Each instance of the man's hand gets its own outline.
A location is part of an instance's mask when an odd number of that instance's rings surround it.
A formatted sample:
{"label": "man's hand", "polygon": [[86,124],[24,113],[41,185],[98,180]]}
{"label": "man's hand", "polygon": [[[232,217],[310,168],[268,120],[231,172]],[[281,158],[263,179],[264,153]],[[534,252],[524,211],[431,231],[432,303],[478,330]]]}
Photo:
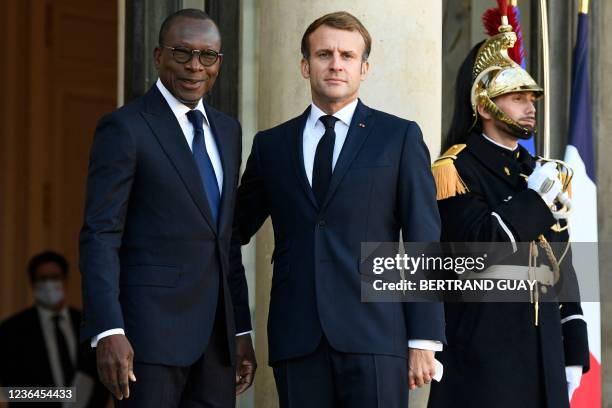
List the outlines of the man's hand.
{"label": "man's hand", "polygon": [[97,370],[101,381],[113,395],[116,399],[121,400],[129,397],[129,380],[135,382],[136,378],[133,371],[133,359],[134,353],[131,345],[126,337],[120,333],[102,338],[98,343],[96,349]]}
{"label": "man's hand", "polygon": [[425,384],[429,384],[435,374],[434,351],[428,350],[408,348],[408,355],[409,389],[412,390],[418,387],[422,387]]}
{"label": "man's hand", "polygon": [[562,189],[561,183],[559,180],[559,173],[556,167],[556,163],[549,162],[542,165],[538,162],[534,170],[527,180],[528,188],[537,192],[549,207],[552,205],[555,199]]}
{"label": "man's hand", "polygon": [[257,365],[251,337],[250,334],[236,336],[236,362],[237,366],[236,371],[236,396],[242,393],[252,385],[254,378]]}
{"label": "man's hand", "polygon": [[559,210],[552,210],[553,217],[557,220],[565,219],[568,220],[571,213],[572,206],[572,202],[567,192],[560,192],[557,196],[557,200],[563,207]]}

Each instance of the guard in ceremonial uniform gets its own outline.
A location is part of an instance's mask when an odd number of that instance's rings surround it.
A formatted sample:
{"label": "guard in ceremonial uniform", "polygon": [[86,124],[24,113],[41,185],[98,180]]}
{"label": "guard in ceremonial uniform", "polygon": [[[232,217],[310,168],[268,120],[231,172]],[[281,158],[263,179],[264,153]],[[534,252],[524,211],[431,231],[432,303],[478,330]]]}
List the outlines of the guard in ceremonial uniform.
{"label": "guard in ceremonial uniform", "polygon": [[[457,93],[453,125],[446,141],[446,152],[432,166],[438,190],[438,204],[442,221],[442,242],[533,242],[528,253],[521,257],[517,252],[510,259],[523,259],[523,264],[500,265],[481,272],[488,278],[529,279],[538,268],[536,298],[560,280],[576,282],[570,252],[564,257],[550,250],[550,242],[569,242],[565,210],[571,203],[561,167],[552,161],[537,160],[518,144],[519,139],[528,137],[535,132],[536,122],[534,101],[544,93],[526,71],[508,57],[507,49],[513,46],[517,36],[503,19],[499,34],[476,46],[461,67],[457,81]],[[579,302],[527,302],[508,303],[445,303],[448,346],[437,356],[445,368],[441,383],[432,383],[429,407],[568,408],[571,395],[580,382],[581,375],[590,368],[586,325]]]}

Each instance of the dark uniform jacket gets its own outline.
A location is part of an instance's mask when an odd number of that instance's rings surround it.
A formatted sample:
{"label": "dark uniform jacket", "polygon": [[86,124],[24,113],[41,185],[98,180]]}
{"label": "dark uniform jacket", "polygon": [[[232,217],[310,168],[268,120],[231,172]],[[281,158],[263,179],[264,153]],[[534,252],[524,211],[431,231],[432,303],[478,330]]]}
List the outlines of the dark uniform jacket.
{"label": "dark uniform jacket", "polygon": [[[523,407],[569,407],[565,366],[580,365],[585,373],[588,369],[589,359],[586,325],[579,302],[540,302],[538,322],[536,327],[534,307],[530,302],[512,303],[445,303],[448,345],[438,357],[445,367],[442,382],[432,384],[429,407]],[[466,147],[457,154],[454,164],[466,188],[465,192],[444,198],[440,196],[438,202],[442,223],[441,241],[450,242],[528,242],[536,240],[541,233],[550,241],[568,242],[568,231],[554,232],[551,228],[555,222],[550,210],[537,192],[527,188],[526,178],[533,170],[536,161],[522,146],[513,151],[495,145],[479,134],[471,134]],[[561,279],[576,281],[570,254],[561,264]]]}

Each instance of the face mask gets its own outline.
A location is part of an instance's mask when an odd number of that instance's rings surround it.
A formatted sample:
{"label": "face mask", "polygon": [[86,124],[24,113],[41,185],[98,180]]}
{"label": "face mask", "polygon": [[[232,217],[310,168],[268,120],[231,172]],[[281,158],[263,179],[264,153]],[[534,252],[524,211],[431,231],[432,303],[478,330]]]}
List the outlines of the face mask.
{"label": "face mask", "polygon": [[36,301],[41,305],[48,308],[51,308],[56,306],[64,300],[64,292],[63,285],[61,281],[53,280],[47,280],[34,283],[33,294]]}

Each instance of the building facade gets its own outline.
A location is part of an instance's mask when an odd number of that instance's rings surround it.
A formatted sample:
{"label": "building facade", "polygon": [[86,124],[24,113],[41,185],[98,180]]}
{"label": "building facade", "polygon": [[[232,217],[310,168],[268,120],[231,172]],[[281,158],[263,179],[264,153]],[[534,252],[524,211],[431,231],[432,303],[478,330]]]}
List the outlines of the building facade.
{"label": "building facade", "polygon": [[[181,8],[194,7],[206,10],[219,24],[223,38],[224,61],[219,79],[209,99],[214,106],[239,118],[243,127],[243,163],[248,155],[256,130],[269,128],[301,113],[310,101],[308,83],[299,75],[300,39],[308,24],[320,15],[343,9],[357,16],[373,35],[370,76],[362,86],[361,96],[368,105],[419,122],[433,159],[437,155],[452,113],[455,76],[459,65],[473,44],[484,38],[480,17],[486,8],[496,6],[493,0],[383,0],[376,2],[359,1],[231,0],[116,0],[100,2],[88,0],[5,0],[0,3],[0,31],[5,39],[0,67],[0,263],[0,319],[20,310],[31,301],[24,267],[29,256],[46,248],[65,253],[72,266],[70,289],[72,304],[80,305],[80,282],[77,269],[78,231],[81,223],[88,153],[96,121],[102,114],[145,92],[156,80],[152,57],[160,24],[166,15]],[[605,22],[612,20],[612,2],[591,0],[591,80],[599,194],[599,241],[612,241],[612,213],[605,206],[612,198],[612,168],[606,166],[607,151],[612,152],[612,144],[606,143],[607,129],[612,128],[612,102],[607,96],[612,87],[608,72],[612,71],[612,44]],[[259,368],[254,388],[239,401],[241,407],[273,407],[276,403],[274,380],[266,364],[266,323],[272,271],[270,261],[274,244],[270,224],[266,224],[245,250]],[[571,56],[575,35],[577,0],[564,2],[548,1],[551,60],[551,156],[561,159],[567,139]],[[607,273],[609,252],[600,253],[604,406],[612,406],[612,372],[612,324],[604,319],[611,311],[612,282]],[[528,68],[538,79],[542,74],[538,0],[520,0],[525,45],[528,55]],[[426,389],[411,396],[414,406],[424,406]]]}

